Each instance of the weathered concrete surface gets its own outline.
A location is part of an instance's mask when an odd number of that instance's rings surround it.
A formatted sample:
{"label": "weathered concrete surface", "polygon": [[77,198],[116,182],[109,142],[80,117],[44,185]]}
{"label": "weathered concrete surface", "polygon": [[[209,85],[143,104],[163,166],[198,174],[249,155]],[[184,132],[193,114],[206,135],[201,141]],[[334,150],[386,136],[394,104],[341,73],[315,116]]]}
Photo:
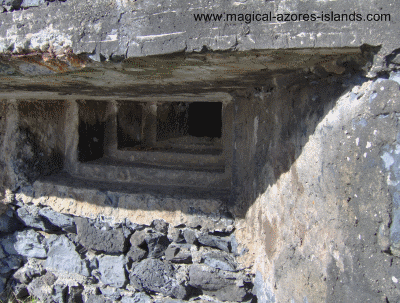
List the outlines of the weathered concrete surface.
{"label": "weathered concrete surface", "polygon": [[[323,119],[310,115],[304,122],[316,129],[310,133],[298,128],[278,144],[279,154],[274,153],[273,139],[267,151],[269,156],[261,170],[266,174],[258,173],[253,187],[255,202],[249,207],[245,218],[237,226],[237,235],[240,242],[249,244],[250,253],[242,257],[248,265],[254,264],[253,270],[257,273],[256,291],[263,302],[306,302],[355,302],[380,301],[395,302],[400,299],[400,289],[397,283],[400,262],[398,258],[398,175],[397,159],[399,139],[399,82],[385,79],[370,80],[359,78],[351,84],[335,105],[327,103]],[[276,112],[280,110],[272,106],[270,110],[277,118],[276,122],[284,129],[288,122]],[[261,93],[259,98],[279,98],[279,91],[268,96]],[[260,115],[258,134],[262,133],[262,119]],[[261,148],[262,138],[261,142],[257,143],[257,149]],[[289,161],[290,165],[285,167],[285,161]],[[300,88],[297,96],[302,97]]]}
{"label": "weathered concrete surface", "polygon": [[[0,61],[4,66],[4,71],[0,71],[0,97],[28,100],[36,99],[41,100],[53,99],[64,100],[90,99],[94,97],[98,100],[129,100],[140,101],[152,99],[159,101],[170,99],[171,94],[176,94],[176,101],[195,98],[202,94],[204,99],[215,98],[212,93],[230,92],[233,88],[244,89],[273,73],[287,73],[294,70],[304,69],[319,66],[329,72],[341,74],[345,71],[345,61],[352,61],[357,65],[365,65],[370,55],[374,52],[374,48],[366,48],[324,49],[274,50],[258,50],[242,52],[230,52],[201,54],[193,53],[182,53],[169,55],[139,58],[129,58],[119,63],[112,62],[95,62],[89,58],[83,59],[76,63],[73,55],[56,55],[53,61],[45,60],[49,52],[20,55],[7,54],[1,57]],[[28,64],[33,70],[39,66],[48,72],[42,73],[37,71],[27,72],[22,68]],[[6,67],[15,70],[11,74],[7,71]],[[221,96],[224,101],[227,97]]]}
{"label": "weathered concrete surface", "polygon": [[[75,0],[29,8],[27,10],[2,13],[0,23],[0,52],[20,52],[26,50],[46,50],[50,48],[56,52],[68,47],[76,54],[87,53],[96,61],[163,54],[185,51],[187,52],[200,51],[204,49],[219,50],[280,49],[314,47],[358,47],[363,44],[382,45],[380,56],[376,57],[376,67],[382,68],[386,63],[384,57],[399,48],[399,42],[394,37],[399,31],[398,16],[393,13],[399,10],[399,3],[394,0],[388,1],[384,4],[371,1],[306,1],[265,1],[261,0],[243,1],[214,1],[208,2],[184,1],[155,2],[143,1],[97,1],[90,4]],[[346,13],[357,12],[365,15],[369,13],[392,13],[392,20],[388,22],[350,22],[252,22],[248,24],[244,22],[195,22],[192,14],[201,13],[274,13],[299,13],[344,12],[344,5]],[[47,70],[40,67],[34,70],[27,65],[26,69],[35,73]]]}

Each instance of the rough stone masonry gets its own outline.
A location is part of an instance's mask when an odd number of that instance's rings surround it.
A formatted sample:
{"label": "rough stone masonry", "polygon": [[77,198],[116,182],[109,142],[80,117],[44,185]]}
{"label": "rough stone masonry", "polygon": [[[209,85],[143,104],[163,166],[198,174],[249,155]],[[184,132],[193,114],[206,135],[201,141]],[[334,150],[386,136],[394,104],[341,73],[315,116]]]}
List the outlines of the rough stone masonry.
{"label": "rough stone masonry", "polygon": [[[0,1],[0,291],[2,300],[35,297],[44,302],[400,302],[400,72],[399,1],[361,1],[236,0],[194,1],[60,1]],[[333,14],[390,15],[390,20],[294,21],[195,21],[194,14]]]}

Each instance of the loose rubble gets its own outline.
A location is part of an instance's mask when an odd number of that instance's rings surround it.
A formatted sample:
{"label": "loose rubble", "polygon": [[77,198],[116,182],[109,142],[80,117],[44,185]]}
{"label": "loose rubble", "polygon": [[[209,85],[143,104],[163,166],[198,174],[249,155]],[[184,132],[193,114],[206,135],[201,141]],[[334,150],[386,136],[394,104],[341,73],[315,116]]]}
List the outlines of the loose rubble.
{"label": "loose rubble", "polygon": [[31,295],[44,302],[118,302],[127,303],[204,301],[205,302],[251,302],[256,299],[252,293],[253,277],[244,270],[240,270],[232,247],[236,245],[232,231],[223,236],[214,234],[197,226],[193,228],[184,225],[173,226],[162,220],[155,220],[146,226],[133,223],[128,220],[122,223],[107,222],[57,213],[50,208],[31,205],[10,206],[10,210],[0,218],[1,235],[0,240],[0,292],[4,295],[11,290],[17,298],[22,299]]}

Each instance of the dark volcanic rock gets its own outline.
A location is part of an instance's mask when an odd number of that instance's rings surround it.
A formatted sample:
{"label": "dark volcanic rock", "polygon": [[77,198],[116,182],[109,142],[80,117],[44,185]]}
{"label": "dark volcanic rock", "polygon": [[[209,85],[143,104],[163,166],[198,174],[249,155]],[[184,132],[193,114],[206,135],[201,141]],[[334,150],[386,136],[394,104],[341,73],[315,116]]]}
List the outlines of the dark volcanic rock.
{"label": "dark volcanic rock", "polygon": [[21,257],[12,255],[9,256],[5,258],[1,259],[0,260],[0,274],[3,276],[7,276],[14,270],[18,269],[21,265],[22,262]]}
{"label": "dark volcanic rock", "polygon": [[130,282],[138,291],[142,291],[160,293],[166,296],[175,297],[181,299],[186,298],[187,291],[186,287],[180,284],[176,278],[173,266],[171,264],[165,263],[157,259],[145,259],[138,264],[133,270],[130,275]]}
{"label": "dark volcanic rock", "polygon": [[155,232],[152,230],[145,230],[141,231],[136,231],[131,237],[131,242],[132,246],[142,248],[142,249],[147,248],[148,252],[148,258],[158,258],[164,255],[165,251],[170,243],[167,236],[164,234],[159,232]]}
{"label": "dark volcanic rock", "polygon": [[192,263],[191,246],[190,244],[171,244],[167,249],[165,253],[165,256],[166,260],[176,263]]}
{"label": "dark volcanic rock", "polygon": [[147,251],[142,249],[138,247],[132,246],[130,250],[129,251],[126,256],[127,256],[128,260],[133,261],[131,262],[136,262],[140,261],[146,257],[147,253]]}
{"label": "dark volcanic rock", "polygon": [[82,285],[77,285],[79,286],[70,286],[68,292],[68,298],[67,303],[83,303],[82,295],[84,288]]}
{"label": "dark volcanic rock", "polygon": [[53,268],[57,270],[76,273],[86,276],[89,276],[89,272],[87,262],[83,260],[76,250],[76,246],[65,236],[64,235],[60,236],[53,236],[48,240],[49,248],[48,257],[45,263],[45,268]]}
{"label": "dark volcanic rock", "polygon": [[59,228],[50,222],[39,214],[40,209],[33,205],[25,205],[23,206],[17,210],[17,214],[19,218],[26,226],[34,228],[40,229],[47,232],[52,231],[59,230]]}
{"label": "dark volcanic rock", "polygon": [[78,233],[77,241],[81,243],[85,248],[100,252],[112,254],[119,253],[124,253],[126,249],[126,244],[125,246],[126,239],[123,232],[122,228],[107,230],[102,230],[98,229],[91,224],[88,219],[76,217],[75,221],[77,228],[77,235]]}
{"label": "dark volcanic rock", "polygon": [[195,264],[190,267],[189,274],[189,284],[194,287],[201,289],[203,293],[217,298],[223,301],[241,301],[247,297],[250,296],[249,289],[245,284],[240,274],[225,271],[217,270],[206,265],[201,265]]}
{"label": "dark volcanic rock", "polygon": [[223,239],[222,237],[205,234],[203,234],[198,237],[199,244],[200,243],[203,245],[212,247],[217,248],[229,253],[230,251],[230,241],[226,239]]}
{"label": "dark volcanic rock", "polygon": [[67,232],[76,233],[76,227],[73,219],[69,216],[56,212],[47,206],[46,208],[39,209],[38,214],[41,216],[47,219],[53,225],[58,227]]}
{"label": "dark volcanic rock", "polygon": [[235,262],[233,257],[228,254],[224,252],[218,251],[213,251],[215,252],[210,252],[206,254],[202,257],[202,261],[207,265],[214,268],[232,272],[236,271],[236,262]]}
{"label": "dark volcanic rock", "polygon": [[155,230],[164,234],[167,234],[168,230],[168,228],[169,224],[163,220],[157,219],[155,220],[153,220],[152,224],[151,222],[151,227],[155,229]]}
{"label": "dark volcanic rock", "polygon": [[0,233],[8,233],[13,232],[20,228],[23,225],[19,223],[19,221],[14,218],[12,213],[13,212],[9,211],[4,214],[0,216]]}

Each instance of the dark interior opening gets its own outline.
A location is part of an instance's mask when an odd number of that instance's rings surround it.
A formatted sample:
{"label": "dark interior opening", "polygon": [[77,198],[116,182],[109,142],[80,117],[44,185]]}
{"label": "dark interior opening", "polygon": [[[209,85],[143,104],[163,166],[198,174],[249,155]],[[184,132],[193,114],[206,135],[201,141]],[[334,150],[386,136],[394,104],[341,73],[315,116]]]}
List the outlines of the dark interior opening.
{"label": "dark interior opening", "polygon": [[166,102],[164,103],[159,103],[157,109],[157,141],[167,140],[168,139],[180,137],[188,134],[188,113],[189,103],[179,102]]}
{"label": "dark interior opening", "polygon": [[192,136],[201,137],[221,138],[222,130],[222,103],[218,102],[196,102],[190,104],[189,109],[189,113],[188,134]]}
{"label": "dark interior opening", "polygon": [[142,136],[142,122],[143,108],[141,103],[137,102],[118,102],[117,128],[117,135],[118,149],[129,147],[133,147],[141,144],[143,139]]}
{"label": "dark interior opening", "polygon": [[82,101],[78,102],[79,106],[79,125],[78,129],[79,133],[78,150],[78,160],[81,162],[85,162],[95,160],[104,157],[104,142],[106,127],[105,115],[106,113],[106,102],[90,101]]}

